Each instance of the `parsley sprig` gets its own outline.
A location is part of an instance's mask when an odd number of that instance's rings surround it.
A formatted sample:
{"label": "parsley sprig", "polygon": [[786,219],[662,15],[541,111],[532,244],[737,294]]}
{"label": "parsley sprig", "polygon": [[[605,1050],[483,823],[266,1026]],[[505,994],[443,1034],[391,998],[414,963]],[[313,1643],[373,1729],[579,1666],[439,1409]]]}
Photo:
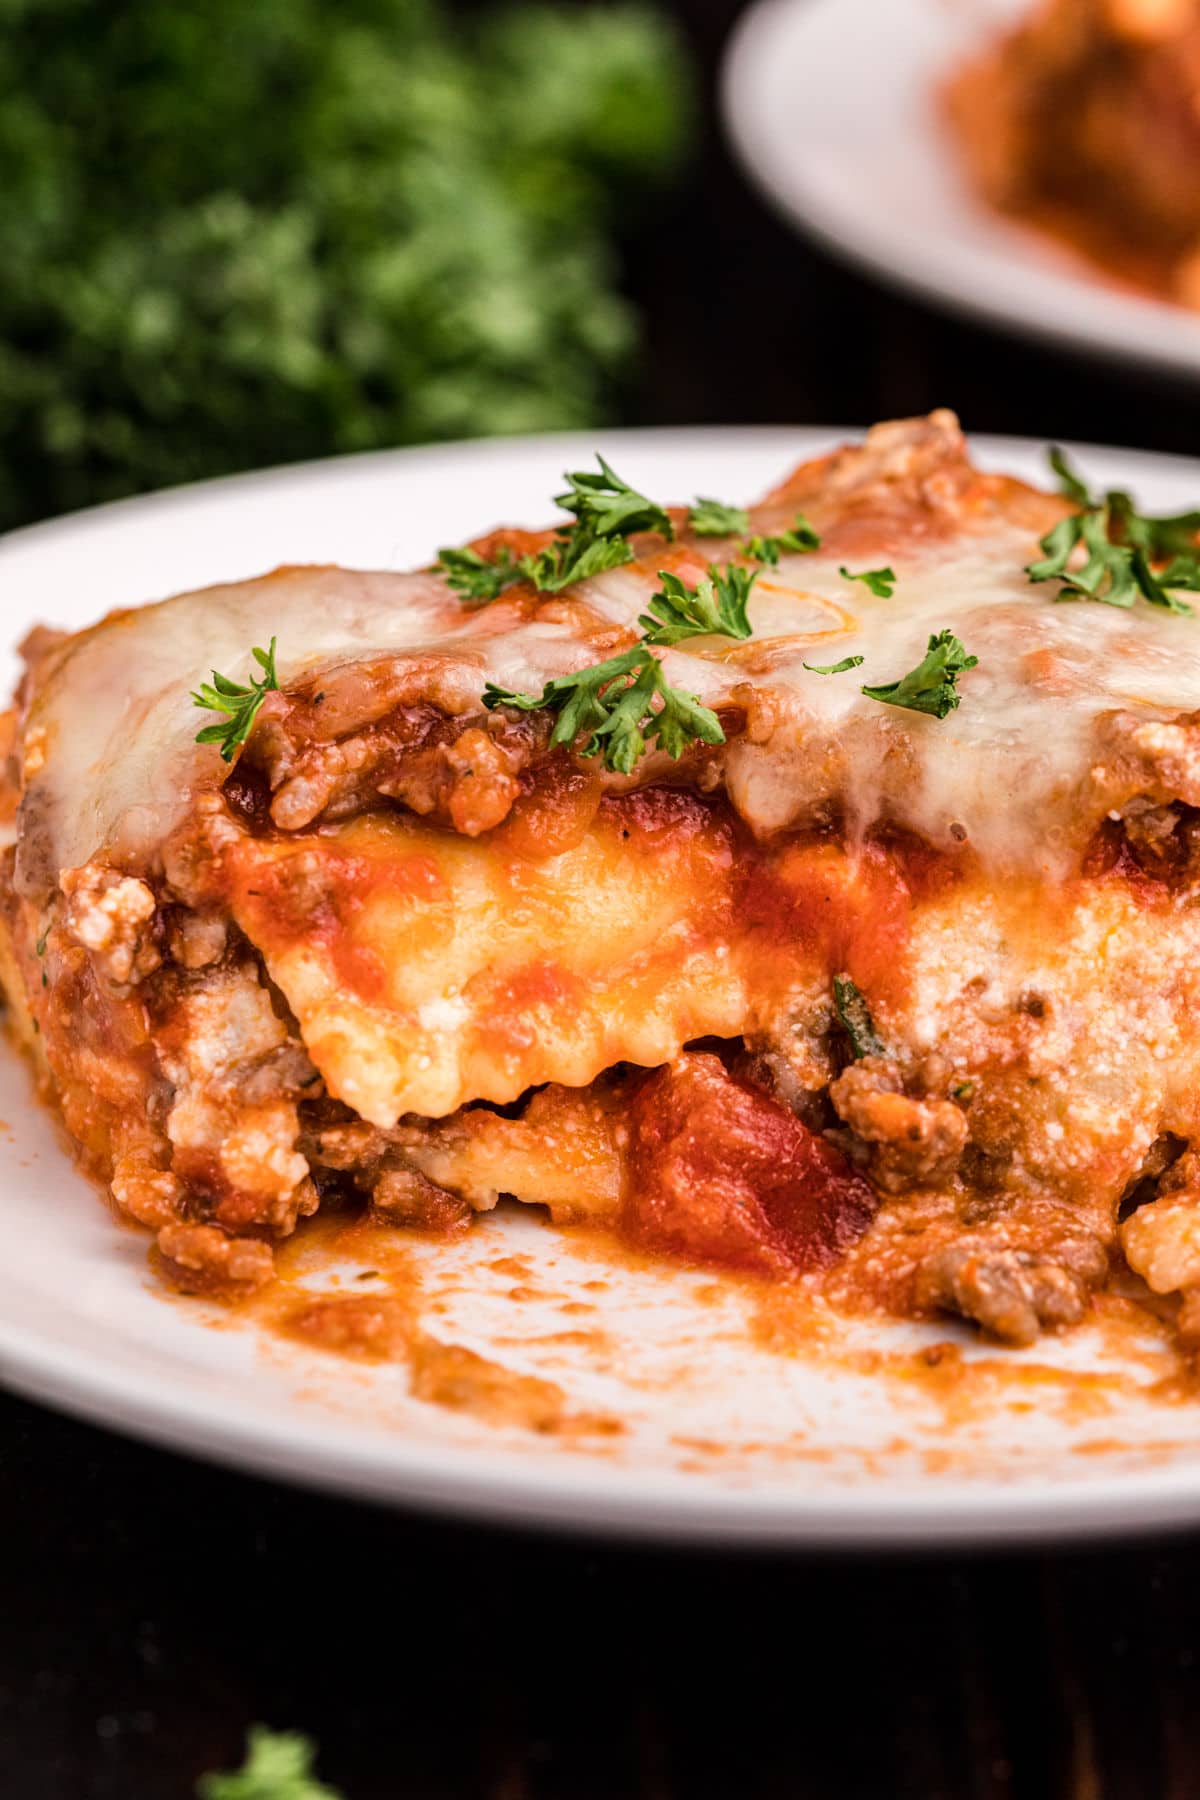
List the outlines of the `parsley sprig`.
{"label": "parsley sprig", "polygon": [[752,560],[775,567],[783,554],[808,554],[820,548],[820,537],[803,513],[796,514],[793,526],[779,533],[768,535],[750,533],[751,518],[748,511],[711,498],[699,497],[693,503],[689,515],[690,530],[697,536],[740,537],[739,552]]}
{"label": "parsley sprig", "polygon": [[589,734],[580,754],[587,757],[603,754],[606,768],[629,775],[651,742],[676,760],[693,741],[716,744],[726,741],[718,717],[695,697],[668,685],[661,663],[644,642],[593,667],[547,682],[540,695],[515,692],[487,682],[482,703],[490,710],[503,705],[522,711],[548,710],[558,713],[549,744],[572,746],[581,735]]}
{"label": "parsley sprig", "polygon": [[523,578],[521,567],[507,546],[501,546],[493,559],[489,560],[476,550],[466,547],[441,549],[437,566],[449,586],[457,592],[464,603],[471,606],[481,606],[497,598],[509,586]]}
{"label": "parsley sprig", "polygon": [[1048,455],[1062,491],[1080,510],[1061,519],[1039,542],[1044,556],[1025,567],[1030,582],[1060,581],[1059,600],[1087,599],[1126,609],[1133,607],[1140,596],[1151,604],[1178,614],[1191,614],[1194,609],[1170,590],[1200,591],[1199,511],[1156,517],[1139,513],[1129,493],[1114,489],[1095,496],[1071,466],[1064,452],[1056,447]]}
{"label": "parsley sprig", "polygon": [[272,1731],[256,1724],[248,1731],[246,1757],[241,1770],[224,1773],[210,1773],[201,1777],[196,1788],[198,1800],[341,1800],[339,1793],[318,1779],[313,1769],[314,1751],[310,1740],[297,1733]]}
{"label": "parsley sprig", "polygon": [[[676,533],[668,511],[627,484],[598,453],[598,470],[567,473],[568,490],[556,498],[556,504],[575,517],[572,525],[560,527],[553,541],[538,551],[515,558],[505,545],[490,559],[467,547],[441,549],[435,568],[467,606],[486,605],[518,581],[528,581],[541,592],[553,593],[634,560],[628,538],[636,532],[657,532],[671,542]],[[689,511],[689,526],[697,537],[739,537],[738,551],[752,561],[777,566],[782,555],[810,553],[820,547],[820,537],[802,513],[797,515],[792,527],[775,535],[749,534],[750,513],[712,497],[697,497]]]}
{"label": "parsley sprig", "polygon": [[776,568],[782,554],[808,554],[820,548],[821,539],[803,514],[797,514],[792,527],[780,533],[766,536],[753,535],[746,538],[741,547],[742,554]]}
{"label": "parsley sprig", "polygon": [[926,654],[919,665],[897,681],[875,686],[864,685],[861,690],[864,695],[887,704],[925,713],[943,719],[961,703],[955,685],[959,675],[977,665],[978,657],[967,654],[961,641],[947,628],[930,637]]}
{"label": "parsley sprig", "polygon": [[279,690],[275,663],[276,639],[273,635],[268,650],[253,647],[252,656],[264,672],[261,680],[251,679],[248,685],[239,684],[213,669],[211,683],[204,683],[190,695],[195,706],[227,715],[224,722],[205,727],[197,735],[195,741],[200,744],[217,743],[224,761],[232,762],[236,749],[246,742],[267,692]]}
{"label": "parsley sprig", "polygon": [[846,566],[840,566],[839,573],[845,580],[862,582],[875,597],[888,598],[892,596],[897,578],[893,569],[888,567],[852,573]]}
{"label": "parsley sprig", "polygon": [[755,561],[777,567],[781,555],[810,553],[820,547],[820,537],[803,514],[797,514],[792,527],[775,535],[750,534],[751,519],[748,511],[708,497],[697,497],[689,512],[689,527],[696,536],[730,537],[739,535],[743,540],[739,546],[740,553]]}
{"label": "parsley sprig", "polygon": [[484,605],[520,579],[528,581],[541,592],[553,593],[633,560],[633,552],[627,540],[634,532],[658,532],[669,541],[676,535],[668,511],[627,484],[599,454],[597,471],[566,472],[567,491],[555,497],[555,504],[574,516],[574,524],[558,528],[554,540],[539,551],[514,559],[505,546],[491,562],[469,548],[439,550],[437,569],[468,604]]}
{"label": "parsley sprig", "polygon": [[598,453],[599,472],[583,471],[563,476],[569,484],[568,491],[555,497],[555,504],[575,517],[576,523],[572,530],[586,534],[588,538],[626,538],[635,532],[654,531],[671,540],[674,536],[674,526],[666,510],[625,483]]}
{"label": "parsley sprig", "polygon": [[[943,719],[962,702],[955,688],[958,676],[979,663],[976,656],[967,654],[960,640],[947,628],[929,638],[927,652],[919,665],[899,680],[881,685],[863,685],[860,690],[864,696],[887,704],[921,712]],[[865,659],[861,654],[854,654],[828,665],[801,664],[806,670],[823,676],[836,675],[860,666]]]}
{"label": "parsley sprig", "polygon": [[750,516],[747,510],[708,497],[697,497],[689,512],[689,527],[696,536],[726,537],[748,533],[750,526]]}
{"label": "parsley sprig", "polygon": [[747,616],[748,595],[759,573],[731,563],[721,568],[710,564],[707,576],[691,589],[674,573],[659,570],[663,587],[649,602],[648,613],[638,617],[648,643],[667,646],[700,635],[717,635],[746,640],[753,631]]}
{"label": "parsley sprig", "polygon": [[830,675],[842,673],[861,665],[865,659],[860,653],[846,657],[835,663],[827,665],[810,665],[805,662],[801,664],[805,670],[823,675]]}
{"label": "parsley sprig", "polygon": [[634,553],[623,537],[598,537],[589,539],[582,528],[575,529],[533,555],[521,558],[521,572],[541,592],[556,593],[576,583],[632,561]]}

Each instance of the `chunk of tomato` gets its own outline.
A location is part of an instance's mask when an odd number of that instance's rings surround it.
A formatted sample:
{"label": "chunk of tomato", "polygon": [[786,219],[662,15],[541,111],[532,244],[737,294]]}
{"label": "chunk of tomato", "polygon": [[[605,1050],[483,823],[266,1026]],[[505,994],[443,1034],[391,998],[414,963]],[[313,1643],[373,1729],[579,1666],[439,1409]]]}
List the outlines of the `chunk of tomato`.
{"label": "chunk of tomato", "polygon": [[631,1108],[627,1191],[622,1226],[632,1241],[693,1261],[778,1275],[829,1267],[866,1230],[879,1205],[874,1190],[834,1147],[808,1128],[790,1109],[757,1087],[730,1074],[715,1054],[688,1052],[641,1083]]}

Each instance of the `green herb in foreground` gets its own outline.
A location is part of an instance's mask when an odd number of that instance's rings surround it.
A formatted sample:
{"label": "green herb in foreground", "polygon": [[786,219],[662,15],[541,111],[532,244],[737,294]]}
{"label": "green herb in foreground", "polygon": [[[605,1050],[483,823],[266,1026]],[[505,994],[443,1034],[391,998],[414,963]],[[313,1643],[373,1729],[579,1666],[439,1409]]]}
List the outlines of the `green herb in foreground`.
{"label": "green herb in foreground", "polygon": [[273,635],[267,652],[255,646],[251,654],[265,673],[259,682],[252,678],[249,686],[236,683],[214,670],[211,683],[205,683],[190,696],[195,706],[228,715],[224,723],[207,726],[196,735],[196,743],[218,743],[223,760],[231,763],[237,748],[246,742],[266,694],[279,688],[275,664],[276,639]]}
{"label": "green herb in foreground", "polygon": [[833,675],[848,671],[861,665],[865,659],[862,655],[855,654],[846,657],[838,662],[828,665],[810,665],[806,663],[801,664],[806,670],[823,675]]}
{"label": "green herb in foreground", "polygon": [[843,566],[838,569],[840,574],[845,580],[862,582],[876,597],[888,598],[892,596],[897,578],[893,570],[889,567],[853,573]]}
{"label": "green herb in foreground", "polygon": [[521,572],[540,592],[557,593],[576,583],[633,561],[633,552],[624,538],[586,538],[582,532],[574,532],[532,555],[521,559]]}
{"label": "green herb in foreground", "polygon": [[555,542],[535,554],[521,558],[521,571],[540,591],[555,592],[634,559],[627,537],[637,532],[656,531],[671,541],[675,531],[667,510],[628,485],[602,457],[597,454],[598,471],[567,472],[568,490],[555,497],[555,504],[574,516],[575,524],[559,530]]}
{"label": "green herb in foreground", "polygon": [[509,586],[523,578],[519,563],[514,560],[507,546],[501,546],[493,560],[485,559],[479,552],[469,548],[444,548],[439,551],[436,569],[443,574],[447,584],[458,593],[465,605],[480,606],[494,600]]}
{"label": "green herb in foreground", "polygon": [[201,1777],[196,1788],[198,1800],[342,1800],[340,1793],[319,1780],[313,1770],[315,1752],[309,1740],[300,1734],[274,1732],[257,1724],[248,1732],[245,1762],[240,1770],[226,1773],[210,1773]]}
{"label": "green herb in foreground", "polygon": [[947,628],[929,638],[927,653],[916,668],[897,681],[875,686],[864,685],[861,690],[865,696],[887,704],[925,713],[943,719],[961,703],[955,685],[959,675],[977,665],[978,657],[967,654],[961,641]]}
{"label": "green herb in foreground", "polygon": [[748,597],[758,574],[734,563],[721,568],[710,566],[707,577],[691,589],[677,576],[667,571],[658,571],[664,587],[650,600],[648,613],[639,618],[647,643],[668,646],[699,635],[719,635],[743,640],[751,636],[752,629],[747,616]]}
{"label": "green herb in foreground", "polygon": [[1058,521],[1040,541],[1043,557],[1026,566],[1026,573],[1033,584],[1057,579],[1061,584],[1056,600],[1088,599],[1127,610],[1141,597],[1151,604],[1177,614],[1190,615],[1194,609],[1169,590],[1200,591],[1200,557],[1197,553],[1200,511],[1157,517],[1140,514],[1131,496],[1122,490],[1109,490],[1102,496],[1094,496],[1058,448],[1049,451],[1049,460],[1065,496],[1081,510]]}
{"label": "green herb in foreground", "polygon": [[523,579],[542,592],[554,593],[634,560],[628,537],[637,532],[658,532],[669,541],[676,535],[667,510],[628,485],[599,454],[597,471],[566,472],[567,491],[555,497],[555,504],[575,516],[573,525],[559,528],[552,542],[536,552],[514,559],[505,545],[491,561],[472,549],[442,549],[436,566],[468,605],[482,605],[499,596],[508,586]]}
{"label": "green herb in foreground", "polygon": [[742,546],[743,553],[753,559],[776,567],[782,554],[808,554],[820,548],[821,539],[803,514],[798,514],[792,528],[775,535],[754,535],[746,538]]}
{"label": "green herb in foreground", "polygon": [[870,1011],[864,996],[848,975],[840,974],[833,979],[833,992],[835,1011],[838,1019],[850,1040],[856,1058],[886,1054],[886,1047],[876,1032]]}
{"label": "green herb in foreground", "polygon": [[668,685],[660,662],[643,643],[592,668],[549,681],[540,695],[523,694],[486,683],[482,702],[489,710],[504,706],[523,711],[548,710],[557,714],[549,744],[571,746],[586,734],[581,756],[603,755],[606,768],[629,775],[651,742],[675,760],[694,743],[723,744],[724,734],[717,716],[694,697]]}
{"label": "green herb in foreground", "polygon": [[567,492],[555,497],[555,504],[576,517],[576,529],[586,532],[591,537],[627,537],[636,532],[657,531],[669,540],[674,537],[674,527],[667,510],[630,487],[598,453],[599,470],[567,473],[564,478],[570,485]]}
{"label": "green herb in foreground", "polygon": [[727,504],[713,498],[697,497],[689,512],[689,527],[696,536],[723,537],[743,534],[749,531],[750,518],[747,510]]}

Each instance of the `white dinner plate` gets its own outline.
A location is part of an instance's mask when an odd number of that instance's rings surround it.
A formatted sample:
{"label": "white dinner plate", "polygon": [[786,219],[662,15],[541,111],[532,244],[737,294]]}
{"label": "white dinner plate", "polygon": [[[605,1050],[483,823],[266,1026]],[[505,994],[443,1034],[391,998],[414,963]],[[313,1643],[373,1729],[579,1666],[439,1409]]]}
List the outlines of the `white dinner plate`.
{"label": "white dinner plate", "polygon": [[727,128],[748,170],[786,215],[848,258],[935,301],[1032,334],[1194,375],[1200,374],[1200,317],[1176,305],[1122,289],[1069,250],[987,209],[970,190],[936,111],[935,93],[946,72],[1033,4],[1033,0],[759,0],[740,20],[727,54],[722,95]]}
{"label": "white dinner plate", "polygon": [[[477,1222],[463,1241],[421,1246],[423,1327],[435,1338],[560,1385],[570,1412],[620,1421],[621,1432],[548,1435],[493,1424],[412,1397],[406,1365],[364,1366],[282,1340],[200,1301],[167,1295],[149,1272],[145,1235],[118,1226],[70,1161],[17,1056],[0,1043],[0,1377],[9,1387],[123,1431],[254,1470],[392,1503],[419,1503],[502,1520],[755,1543],[939,1544],[1102,1533],[1200,1521],[1200,1404],[1166,1404],[1149,1391],[1162,1366],[1154,1347],[1115,1349],[1089,1328],[1022,1353],[983,1349],[954,1325],[827,1327],[820,1350],[805,1349],[804,1318],[764,1314],[759,1289],[670,1266],[608,1266],[602,1250],[513,1207]],[[301,560],[406,567],[496,521],[543,521],[564,468],[586,466],[599,448],[631,482],[662,498],[753,498],[798,461],[846,434],[777,430],[634,432],[482,443],[367,456],[197,486],[35,527],[0,540],[5,685],[16,666],[6,649],[38,620],[75,628],[120,605]],[[1147,504],[1177,510],[1200,495],[1200,465],[1126,452],[1081,451],[1092,477],[1131,486]],[[1039,447],[995,439],[975,446],[986,465],[1039,476]],[[960,1346],[933,1374],[915,1354],[935,1342]],[[1124,1382],[1094,1375],[1126,1363]],[[980,1363],[962,1380],[956,1354]]]}

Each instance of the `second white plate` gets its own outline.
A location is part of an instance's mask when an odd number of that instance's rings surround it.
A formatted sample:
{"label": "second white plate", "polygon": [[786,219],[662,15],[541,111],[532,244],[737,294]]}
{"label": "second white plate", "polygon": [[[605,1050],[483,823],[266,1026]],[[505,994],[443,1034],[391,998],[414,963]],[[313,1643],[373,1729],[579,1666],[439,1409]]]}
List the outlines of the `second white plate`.
{"label": "second white plate", "polygon": [[970,192],[936,112],[936,91],[946,74],[1030,5],[1032,0],[974,0],[970,5],[941,0],[761,0],[743,16],[726,55],[723,101],[728,132],[749,171],[785,214],[839,252],[881,276],[948,306],[1080,348],[1200,376],[1200,318],[1180,307],[1121,289],[1069,251],[989,211]]}

